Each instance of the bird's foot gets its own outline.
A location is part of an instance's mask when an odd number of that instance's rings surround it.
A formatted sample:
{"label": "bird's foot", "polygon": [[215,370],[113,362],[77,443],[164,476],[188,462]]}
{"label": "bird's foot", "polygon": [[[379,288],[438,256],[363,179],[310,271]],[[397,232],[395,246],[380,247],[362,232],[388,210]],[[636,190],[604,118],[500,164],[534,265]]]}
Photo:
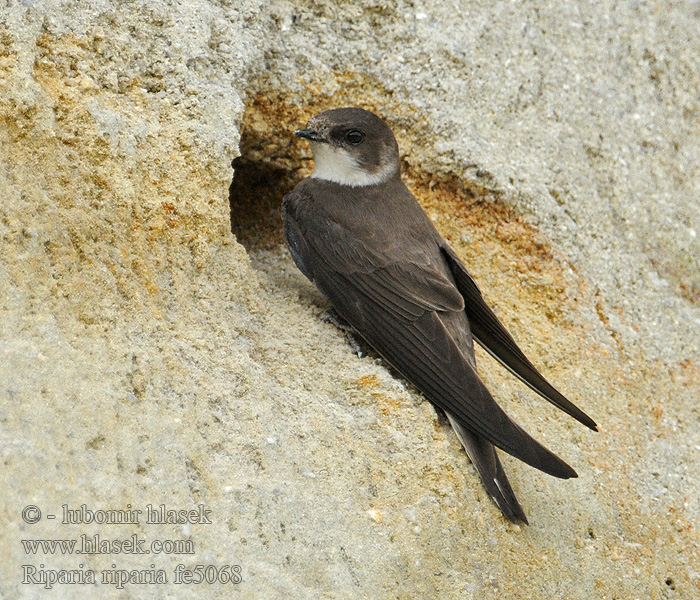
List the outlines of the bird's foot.
{"label": "bird's foot", "polygon": [[326,312],[320,319],[324,322],[329,323],[334,325],[345,333],[346,339],[352,350],[359,358],[363,358],[365,354],[359,341],[356,336],[356,332],[353,327],[349,324],[331,307]]}

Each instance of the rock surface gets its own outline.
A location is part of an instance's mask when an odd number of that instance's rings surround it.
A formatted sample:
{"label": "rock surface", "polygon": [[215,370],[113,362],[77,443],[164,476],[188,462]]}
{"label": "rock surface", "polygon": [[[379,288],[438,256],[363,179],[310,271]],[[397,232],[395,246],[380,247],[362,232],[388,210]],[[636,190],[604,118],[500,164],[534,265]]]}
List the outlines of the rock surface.
{"label": "rock surface", "polygon": [[[8,2],[0,13],[0,439],[4,465],[0,475],[0,595],[4,598],[228,598],[237,593],[246,598],[694,598],[700,593],[700,477],[699,376],[700,300],[700,69],[697,7],[686,3],[560,3],[318,2],[303,7],[284,1],[107,3],[46,1]],[[339,331],[320,321],[325,302],[295,269],[280,241],[279,201],[310,168],[308,148],[289,135],[313,113],[339,105],[361,105],[381,113],[395,129],[404,157],[406,179],[522,346],[548,377],[601,424],[594,435],[539,400],[480,353],[480,371],[497,398],[520,423],[578,469],[579,480],[559,482],[504,456],[504,465],[532,523],[525,529],[506,523],[484,492],[449,428],[423,399],[375,358],[355,358]],[[83,504],[91,510],[207,507],[213,523],[128,524],[63,524],[63,505],[78,510]],[[22,540],[76,540],[97,534],[104,540],[191,541],[194,554],[67,554],[26,548]],[[242,583],[174,583],[178,567],[241,565]],[[99,583],[46,583],[59,569],[94,570]],[[124,587],[102,582],[102,571],[138,571]],[[162,568],[169,583],[144,582]]]}

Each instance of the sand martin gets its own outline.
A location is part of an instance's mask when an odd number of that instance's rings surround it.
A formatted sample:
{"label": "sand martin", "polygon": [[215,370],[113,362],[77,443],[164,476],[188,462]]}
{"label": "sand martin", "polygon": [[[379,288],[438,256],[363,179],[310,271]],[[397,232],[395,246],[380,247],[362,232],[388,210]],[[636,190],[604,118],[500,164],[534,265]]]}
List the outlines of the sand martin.
{"label": "sand martin", "polygon": [[544,398],[595,431],[596,423],[549,384],[530,362],[484,300],[479,289],[458,257],[444,240],[401,179],[398,145],[390,128],[380,117],[359,107],[328,110],[312,118],[305,128],[294,133],[310,142],[314,157],[314,172],[283,198],[283,213],[286,241],[297,266],[323,293],[341,319],[351,326],[361,337],[435,405],[444,411],[489,493],[508,520],[527,522],[526,516],[509,483],[494,446],[548,474],[564,479],[578,476],[570,466],[531,437],[499,407],[477,374],[473,343],[474,339],[502,364]]}

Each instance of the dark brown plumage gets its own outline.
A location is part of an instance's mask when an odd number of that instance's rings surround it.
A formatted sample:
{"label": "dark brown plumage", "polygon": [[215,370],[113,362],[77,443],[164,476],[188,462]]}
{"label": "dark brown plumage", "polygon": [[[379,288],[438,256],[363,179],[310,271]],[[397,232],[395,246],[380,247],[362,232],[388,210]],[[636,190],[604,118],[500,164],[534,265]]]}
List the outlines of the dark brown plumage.
{"label": "dark brown plumage", "polygon": [[329,300],[338,314],[435,405],[444,410],[489,493],[509,520],[528,522],[501,466],[493,444],[533,467],[559,478],[577,477],[573,469],[516,425],[496,403],[476,373],[472,336],[519,378],[545,398],[593,430],[596,424],[548,383],[533,366],[485,302],[474,281],[401,180],[397,143],[389,127],[378,116],[358,108],[326,110],[295,134],[311,141],[316,163],[314,173],[284,198],[285,237],[296,264]]}

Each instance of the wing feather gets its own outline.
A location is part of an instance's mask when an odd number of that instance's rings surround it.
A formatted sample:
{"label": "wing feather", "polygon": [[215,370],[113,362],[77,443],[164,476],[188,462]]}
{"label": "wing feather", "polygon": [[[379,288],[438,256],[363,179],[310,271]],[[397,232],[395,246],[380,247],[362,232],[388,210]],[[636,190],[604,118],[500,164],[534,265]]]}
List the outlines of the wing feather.
{"label": "wing feather", "polygon": [[[438,406],[468,430],[532,466],[552,475],[563,478],[577,477],[572,468],[526,433],[497,404],[441,320],[439,316],[465,310],[469,319],[473,318],[469,304],[475,293],[464,283],[466,271],[450,270],[441,250],[442,240],[409,192],[402,210],[403,235],[387,236],[386,240],[376,240],[376,227],[359,234],[355,229],[363,224],[345,225],[330,212],[332,206],[315,201],[313,194],[300,185],[284,199],[285,229],[297,264],[326,296],[340,316],[357,330],[372,347]],[[381,198],[363,197],[363,221],[370,220],[367,212],[382,204]],[[488,321],[479,317],[485,310],[478,304],[476,314],[480,342],[486,336],[484,329]],[[504,345],[509,348],[511,338],[506,333]],[[297,219],[297,211],[308,211]],[[415,236],[412,244],[405,236]]]}
{"label": "wing feather", "polygon": [[340,274],[336,264],[337,255],[330,259],[327,255],[317,256],[315,280],[341,316],[358,330],[359,334],[382,356],[425,394],[429,400],[450,414],[466,428],[526,463],[547,473],[562,478],[576,477],[576,473],[571,467],[536,441],[510,419],[494,400],[475,371],[460,352],[435,311],[423,309],[422,316],[409,319],[399,317],[386,306],[386,298],[375,291],[373,273],[363,273],[363,281]]}
{"label": "wing feather", "polygon": [[456,282],[457,287],[465,299],[465,309],[470,322],[473,335],[482,346],[495,358],[522,381],[541,396],[591,429],[597,431],[597,425],[588,415],[572,403],[557,390],[542,376],[517,345],[515,341],[485,301],[478,287],[454,252],[445,244],[442,248]]}

